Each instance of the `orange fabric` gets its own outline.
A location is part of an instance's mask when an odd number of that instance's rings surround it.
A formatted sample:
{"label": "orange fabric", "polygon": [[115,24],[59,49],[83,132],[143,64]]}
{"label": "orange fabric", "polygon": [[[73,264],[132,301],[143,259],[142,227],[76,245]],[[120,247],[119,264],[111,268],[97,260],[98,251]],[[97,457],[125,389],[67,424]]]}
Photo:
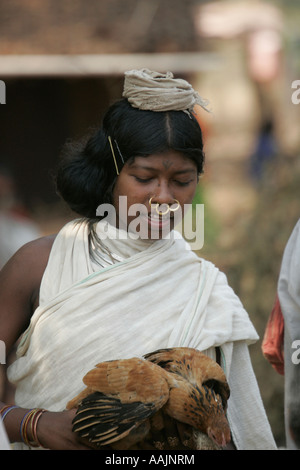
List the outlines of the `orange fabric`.
{"label": "orange fabric", "polygon": [[267,324],[262,344],[262,351],[265,357],[279,374],[284,375],[284,357],[283,353],[284,333],[284,321],[278,296],[276,296],[275,304],[274,305],[269,318]]}

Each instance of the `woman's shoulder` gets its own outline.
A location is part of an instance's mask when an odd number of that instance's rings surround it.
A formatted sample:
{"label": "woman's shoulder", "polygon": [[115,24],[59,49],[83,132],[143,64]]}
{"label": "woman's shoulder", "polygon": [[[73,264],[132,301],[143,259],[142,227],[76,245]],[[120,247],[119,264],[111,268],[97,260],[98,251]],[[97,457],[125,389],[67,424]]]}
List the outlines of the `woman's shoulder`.
{"label": "woman's shoulder", "polygon": [[49,257],[56,235],[52,235],[44,236],[26,243],[17,250],[17,251],[10,259],[2,269],[1,274],[8,280],[14,281],[17,284],[30,287],[31,286],[38,286],[41,280],[47,265]]}
{"label": "woman's shoulder", "polygon": [[46,262],[47,263],[51,250],[57,234],[53,234],[41,237],[26,243],[18,250],[14,256],[20,260],[24,260],[42,264]]}
{"label": "woman's shoulder", "polygon": [[27,243],[20,248],[9,260],[0,271],[0,291],[1,307],[0,312],[1,320],[5,321],[5,327],[3,333],[9,349],[17,339],[17,335],[26,328],[33,312],[37,307],[39,303],[39,291],[42,278],[47,265],[52,246],[55,239],[55,235],[40,238]]}

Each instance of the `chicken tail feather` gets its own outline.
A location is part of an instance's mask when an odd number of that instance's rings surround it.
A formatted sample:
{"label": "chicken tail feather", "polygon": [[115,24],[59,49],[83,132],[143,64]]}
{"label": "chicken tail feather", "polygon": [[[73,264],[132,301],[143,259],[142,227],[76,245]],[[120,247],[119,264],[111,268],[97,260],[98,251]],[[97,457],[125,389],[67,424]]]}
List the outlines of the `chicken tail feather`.
{"label": "chicken tail feather", "polygon": [[136,428],[145,420],[153,414],[155,410],[151,403],[146,404],[141,402],[126,403],[122,403],[118,398],[106,396],[100,392],[95,392],[82,400],[77,411],[72,423],[74,432],[78,433],[79,436],[87,440],[93,444],[97,444],[103,446],[108,445],[127,436],[132,430]]}

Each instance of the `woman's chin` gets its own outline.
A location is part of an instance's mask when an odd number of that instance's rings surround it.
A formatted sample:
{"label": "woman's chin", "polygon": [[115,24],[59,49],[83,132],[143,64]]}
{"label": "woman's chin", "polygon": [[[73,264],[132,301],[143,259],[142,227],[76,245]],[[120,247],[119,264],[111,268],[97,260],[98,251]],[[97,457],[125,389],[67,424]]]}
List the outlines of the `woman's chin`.
{"label": "woman's chin", "polygon": [[173,217],[164,217],[158,216],[151,214],[153,215],[144,215],[139,218],[140,223],[139,224],[139,232],[140,238],[153,240],[160,239],[167,237],[169,233],[173,230],[174,226]]}

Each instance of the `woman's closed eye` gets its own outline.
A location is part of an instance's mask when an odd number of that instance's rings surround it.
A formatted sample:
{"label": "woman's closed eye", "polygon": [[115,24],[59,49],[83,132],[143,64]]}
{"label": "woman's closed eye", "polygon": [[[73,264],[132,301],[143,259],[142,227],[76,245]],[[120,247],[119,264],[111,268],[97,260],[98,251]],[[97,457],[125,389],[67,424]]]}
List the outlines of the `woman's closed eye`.
{"label": "woman's closed eye", "polygon": [[180,181],[176,180],[174,181],[177,185],[182,186],[188,186],[191,182],[192,184],[193,180],[185,181]]}
{"label": "woman's closed eye", "polygon": [[[154,177],[143,178],[136,176],[134,176],[137,182],[144,184],[149,183],[153,178]],[[172,181],[176,184],[183,187],[188,185],[194,181],[192,179],[187,181],[174,180]]]}
{"label": "woman's closed eye", "polygon": [[134,177],[136,180],[137,181],[141,183],[147,183],[151,181],[152,179],[152,177],[146,178],[141,178],[137,176],[134,176]]}

